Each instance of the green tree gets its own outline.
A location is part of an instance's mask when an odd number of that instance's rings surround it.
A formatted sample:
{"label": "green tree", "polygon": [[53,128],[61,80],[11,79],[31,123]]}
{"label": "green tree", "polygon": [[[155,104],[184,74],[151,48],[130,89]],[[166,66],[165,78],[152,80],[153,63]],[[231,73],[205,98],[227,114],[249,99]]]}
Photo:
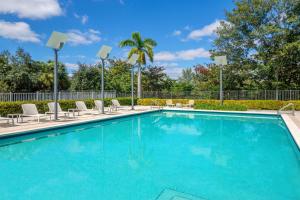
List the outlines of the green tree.
{"label": "green tree", "polygon": [[127,93],[131,91],[131,66],[125,62],[121,60],[110,60],[110,67],[109,67],[105,76],[106,77],[106,81],[105,86],[106,84],[106,89],[110,90],[114,90],[121,93]]}
{"label": "green tree", "polygon": [[95,65],[88,65],[80,63],[79,62],[79,67],[78,71],[75,72],[72,78],[71,85],[71,90],[74,91],[93,90],[100,90],[100,80],[101,74],[99,66]]}
{"label": "green tree", "polygon": [[170,89],[172,85],[172,81],[165,72],[164,73],[165,68],[161,66],[148,66],[143,72],[144,79],[143,80],[143,90],[150,91],[157,91],[170,90]]}
{"label": "green tree", "polygon": [[281,88],[300,89],[300,29],[299,0],[236,0],[235,7],[232,11],[226,13],[226,22],[222,22],[220,27],[217,31],[218,36],[214,42],[214,47],[212,51],[212,56],[219,55],[226,55],[228,59],[229,63],[224,69],[224,85],[225,89],[242,89],[246,88],[257,89],[261,88],[270,89]]}
{"label": "green tree", "polygon": [[137,93],[138,98],[141,98],[141,86],[142,88],[141,81],[141,66],[146,64],[146,56],[148,57],[151,62],[153,62],[154,52],[153,54],[153,49],[157,44],[153,39],[147,38],[143,40],[139,32],[135,32],[133,33],[132,34],[131,39],[127,39],[120,42],[119,46],[123,48],[124,47],[131,47],[130,52],[129,50],[128,58],[130,58],[133,54],[137,54],[138,56],[138,82],[138,95]]}

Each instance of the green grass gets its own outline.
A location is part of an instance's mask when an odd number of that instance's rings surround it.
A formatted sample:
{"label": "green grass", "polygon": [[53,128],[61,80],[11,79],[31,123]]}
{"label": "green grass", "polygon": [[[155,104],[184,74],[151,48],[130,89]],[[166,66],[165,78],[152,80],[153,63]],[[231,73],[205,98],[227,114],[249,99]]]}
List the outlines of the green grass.
{"label": "green grass", "polygon": [[196,109],[209,110],[215,110],[232,111],[247,111],[247,107],[245,105],[231,104],[227,105],[227,104],[222,105],[212,104],[198,103],[200,104],[196,104],[194,108]]}

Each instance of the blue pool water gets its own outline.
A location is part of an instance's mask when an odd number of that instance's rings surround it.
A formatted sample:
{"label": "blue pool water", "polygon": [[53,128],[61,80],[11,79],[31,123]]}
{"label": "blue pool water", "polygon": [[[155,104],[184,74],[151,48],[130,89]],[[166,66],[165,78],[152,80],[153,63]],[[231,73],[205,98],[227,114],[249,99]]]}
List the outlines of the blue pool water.
{"label": "blue pool water", "polygon": [[171,197],[176,194],[186,194],[190,199],[225,200],[289,200],[300,199],[300,177],[299,152],[281,118],[276,116],[258,115],[226,114],[189,112],[163,111],[123,118],[42,132],[15,138],[4,139],[0,140],[0,199],[91,199],[114,200],[151,200],[175,199],[181,196]]}

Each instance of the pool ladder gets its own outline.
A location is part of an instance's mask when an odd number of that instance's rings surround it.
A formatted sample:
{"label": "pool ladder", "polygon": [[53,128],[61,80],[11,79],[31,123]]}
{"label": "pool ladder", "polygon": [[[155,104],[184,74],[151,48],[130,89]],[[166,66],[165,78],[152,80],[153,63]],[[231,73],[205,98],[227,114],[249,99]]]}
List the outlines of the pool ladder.
{"label": "pool ladder", "polygon": [[277,113],[279,116],[282,112],[283,111],[289,107],[293,108],[292,109],[291,111],[292,115],[295,115],[295,105],[292,103],[290,103],[286,105],[281,108],[277,111]]}

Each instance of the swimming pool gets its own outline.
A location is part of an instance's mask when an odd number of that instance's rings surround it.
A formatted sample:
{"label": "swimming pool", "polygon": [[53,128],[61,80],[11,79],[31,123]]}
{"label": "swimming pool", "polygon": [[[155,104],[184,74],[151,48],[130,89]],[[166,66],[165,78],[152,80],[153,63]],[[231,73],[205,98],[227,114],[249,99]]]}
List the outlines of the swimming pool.
{"label": "swimming pool", "polygon": [[145,114],[57,129],[14,138],[0,139],[0,199],[92,199],[115,200],[147,200],[194,199],[221,200],[225,199],[236,200],[270,199],[275,200],[300,199],[300,178],[299,151],[280,117],[273,115],[228,114],[216,113],[169,111],[161,111]]}

